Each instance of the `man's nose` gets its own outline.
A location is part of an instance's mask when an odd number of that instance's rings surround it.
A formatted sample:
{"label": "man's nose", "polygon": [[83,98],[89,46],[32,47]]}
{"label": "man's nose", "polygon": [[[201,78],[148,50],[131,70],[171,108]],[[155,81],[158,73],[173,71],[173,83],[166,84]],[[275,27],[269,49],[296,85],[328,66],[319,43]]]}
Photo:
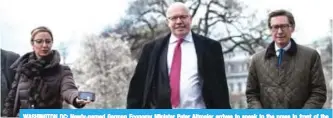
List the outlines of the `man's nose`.
{"label": "man's nose", "polygon": [[176,23],[182,23],[182,21],[180,17],[179,16],[176,20]]}
{"label": "man's nose", "polygon": [[282,28],[278,28],[277,31],[277,33],[283,33]]}

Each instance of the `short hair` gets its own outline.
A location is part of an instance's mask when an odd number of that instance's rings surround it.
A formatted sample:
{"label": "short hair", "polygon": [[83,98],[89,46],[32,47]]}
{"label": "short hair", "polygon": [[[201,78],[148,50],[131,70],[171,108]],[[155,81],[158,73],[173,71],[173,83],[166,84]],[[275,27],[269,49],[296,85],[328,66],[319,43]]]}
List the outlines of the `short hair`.
{"label": "short hair", "polygon": [[165,15],[168,17],[169,17],[168,14],[169,13],[171,8],[175,6],[182,6],[186,11],[189,15],[191,15],[190,12],[189,8],[183,3],[181,2],[175,2],[173,3],[168,7]]}
{"label": "short hair", "polygon": [[271,19],[272,17],[281,16],[286,16],[288,18],[289,24],[291,24],[294,29],[295,27],[295,22],[294,17],[292,13],[286,10],[282,9],[278,10],[276,10],[270,13],[269,12],[268,19],[268,27],[271,28]]}
{"label": "short hair", "polygon": [[33,41],[33,39],[37,33],[41,32],[45,32],[49,33],[52,39],[51,39],[53,42],[53,35],[50,29],[44,26],[40,26],[36,28],[31,31],[31,41]]}

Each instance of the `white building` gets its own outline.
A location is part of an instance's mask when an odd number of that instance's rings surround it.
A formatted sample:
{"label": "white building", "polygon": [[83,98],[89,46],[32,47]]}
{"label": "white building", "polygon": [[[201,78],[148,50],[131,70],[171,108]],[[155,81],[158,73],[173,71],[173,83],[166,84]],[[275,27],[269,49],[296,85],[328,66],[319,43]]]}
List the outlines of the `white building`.
{"label": "white building", "polygon": [[332,108],[332,101],[333,103],[332,94],[332,82],[333,84],[332,77],[332,52],[329,52],[328,48],[329,49],[330,49],[329,46],[332,48],[332,41],[331,37],[326,37],[328,38],[323,38],[315,41],[313,44],[309,45],[308,46],[317,50],[318,53],[320,54],[322,63],[323,71],[325,76],[328,94],[326,95],[328,96],[327,99],[328,99],[325,104],[324,107],[325,108]]}
{"label": "white building", "polygon": [[243,108],[247,108],[246,98],[245,94],[246,86],[246,82],[248,74],[248,70],[250,55],[245,51],[234,51],[233,53],[225,54],[224,57],[226,73],[229,90],[230,97],[230,101],[233,109],[234,108],[236,109]]}

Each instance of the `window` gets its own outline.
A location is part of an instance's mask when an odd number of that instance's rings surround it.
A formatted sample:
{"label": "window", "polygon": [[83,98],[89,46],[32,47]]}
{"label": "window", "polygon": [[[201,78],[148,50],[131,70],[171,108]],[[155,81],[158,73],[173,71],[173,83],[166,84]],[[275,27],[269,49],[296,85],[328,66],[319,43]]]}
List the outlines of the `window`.
{"label": "window", "polygon": [[228,73],[232,72],[232,68],[231,64],[228,64],[227,68],[228,67],[227,71],[230,72]]}
{"label": "window", "polygon": [[238,64],[238,72],[242,72],[243,70],[243,65],[242,64]]}
{"label": "window", "polygon": [[234,87],[233,83],[229,83],[229,90],[232,94],[233,90],[233,86]]}
{"label": "window", "polygon": [[241,93],[243,89],[242,83],[240,82],[238,82],[238,92],[240,92]]}
{"label": "window", "polygon": [[244,63],[243,66],[243,70],[244,68],[243,72],[247,72],[248,70],[248,63]]}
{"label": "window", "polygon": [[235,68],[234,64],[230,64],[230,72],[233,73],[235,72]]}

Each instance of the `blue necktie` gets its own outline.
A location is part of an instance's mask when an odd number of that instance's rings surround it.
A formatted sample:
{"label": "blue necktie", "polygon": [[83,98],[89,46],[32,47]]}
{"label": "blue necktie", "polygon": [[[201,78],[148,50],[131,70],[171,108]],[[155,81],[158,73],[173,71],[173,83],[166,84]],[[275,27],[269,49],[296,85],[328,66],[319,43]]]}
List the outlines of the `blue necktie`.
{"label": "blue necktie", "polygon": [[282,62],[282,59],[284,50],[281,48],[277,51],[279,51],[278,62],[278,66],[280,66]]}

